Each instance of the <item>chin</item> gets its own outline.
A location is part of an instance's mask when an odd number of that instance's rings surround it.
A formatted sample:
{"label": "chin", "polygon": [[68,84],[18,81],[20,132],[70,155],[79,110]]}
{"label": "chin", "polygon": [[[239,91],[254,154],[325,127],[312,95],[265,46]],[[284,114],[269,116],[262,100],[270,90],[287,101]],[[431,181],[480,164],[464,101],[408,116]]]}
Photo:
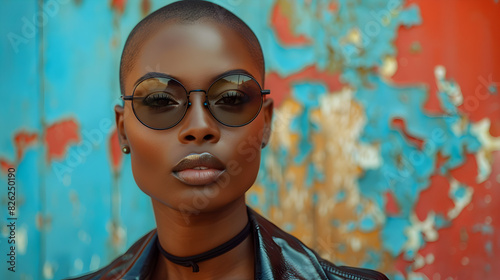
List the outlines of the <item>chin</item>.
{"label": "chin", "polygon": [[[211,212],[221,208],[223,208],[235,202],[243,197],[248,189],[252,186],[253,182],[239,185],[230,184],[222,186],[215,183],[213,184],[202,186],[193,186],[187,185],[177,186],[175,188],[164,188],[164,190],[159,193],[157,188],[155,192],[148,188],[141,188],[142,191],[152,199],[168,207],[181,212],[187,212],[191,214],[197,214],[205,212]],[[246,186],[248,187],[242,187],[242,185]]]}

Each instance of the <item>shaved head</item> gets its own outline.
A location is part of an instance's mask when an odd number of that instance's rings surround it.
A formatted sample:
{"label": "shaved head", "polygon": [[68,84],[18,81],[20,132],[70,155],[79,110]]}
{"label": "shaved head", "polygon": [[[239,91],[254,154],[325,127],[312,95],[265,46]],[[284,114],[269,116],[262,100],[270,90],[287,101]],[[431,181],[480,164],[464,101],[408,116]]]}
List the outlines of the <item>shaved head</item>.
{"label": "shaved head", "polygon": [[238,17],[226,9],[216,4],[200,0],[185,0],[172,3],[157,10],[146,17],[135,26],[128,37],[122,53],[119,73],[121,94],[126,96],[125,89],[125,79],[131,70],[143,45],[152,34],[159,29],[166,23],[178,23],[185,24],[194,23],[201,20],[209,20],[213,22],[222,24],[235,30],[241,37],[255,61],[256,64],[261,71],[264,78],[265,67],[263,54],[261,46],[256,36],[250,28]]}

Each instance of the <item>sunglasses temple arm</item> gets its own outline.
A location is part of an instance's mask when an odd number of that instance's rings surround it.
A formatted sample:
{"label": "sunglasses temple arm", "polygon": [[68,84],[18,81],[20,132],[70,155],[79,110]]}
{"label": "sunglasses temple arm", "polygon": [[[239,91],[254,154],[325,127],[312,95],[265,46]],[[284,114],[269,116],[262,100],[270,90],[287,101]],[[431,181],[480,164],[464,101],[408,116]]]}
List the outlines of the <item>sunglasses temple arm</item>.
{"label": "sunglasses temple arm", "polygon": [[134,99],[133,96],[123,96],[123,94],[120,98],[125,101],[126,100],[133,100]]}

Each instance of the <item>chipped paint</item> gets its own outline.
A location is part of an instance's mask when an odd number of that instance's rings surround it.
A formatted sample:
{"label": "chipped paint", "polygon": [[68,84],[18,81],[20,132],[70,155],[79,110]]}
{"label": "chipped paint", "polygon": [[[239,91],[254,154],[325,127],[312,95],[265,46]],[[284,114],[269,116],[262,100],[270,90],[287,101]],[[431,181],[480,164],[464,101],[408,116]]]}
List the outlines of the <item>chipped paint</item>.
{"label": "chipped paint", "polygon": [[114,172],[118,172],[121,168],[123,159],[123,156],[121,148],[119,142],[117,131],[115,128],[109,139],[109,148],[111,160],[111,165]]}
{"label": "chipped paint", "polygon": [[[445,1],[438,3],[423,0],[355,1],[345,0],[279,1],[242,1],[216,0],[249,23],[263,43],[267,66],[266,87],[270,89],[276,106],[271,141],[264,151],[261,171],[246,200],[249,204],[333,262],[382,270],[392,279],[493,279],[500,273],[497,261],[499,252],[500,142],[500,65],[493,54],[499,47],[498,1]],[[122,155],[115,130],[102,130],[102,139],[85,146],[86,133],[98,127],[101,120],[111,121],[119,90],[116,77],[120,51],[128,32],[143,16],[171,1],[145,0],[112,0],[108,1],[66,1],[48,20],[43,30],[17,46],[18,53],[7,44],[0,44],[0,56],[9,70],[0,78],[3,91],[19,93],[7,98],[8,104],[20,104],[24,110],[10,106],[0,113],[7,121],[1,139],[0,164],[3,170],[15,166],[19,173],[19,214],[26,223],[19,229],[20,263],[27,279],[58,279],[96,269],[108,263],[154,225],[149,198],[141,193],[134,183],[129,160]],[[22,31],[22,17],[32,18],[40,7],[28,1],[29,5],[7,2],[0,30],[3,34]],[[451,8],[457,17],[443,17],[440,11]],[[60,243],[61,235],[68,243]],[[9,278],[1,271],[0,278]]]}
{"label": "chipped paint", "polygon": [[47,146],[47,160],[50,161],[55,160],[59,160],[65,158],[69,145],[80,142],[79,127],[75,120],[70,119],[68,120],[62,120],[49,126],[45,133],[45,142]]}

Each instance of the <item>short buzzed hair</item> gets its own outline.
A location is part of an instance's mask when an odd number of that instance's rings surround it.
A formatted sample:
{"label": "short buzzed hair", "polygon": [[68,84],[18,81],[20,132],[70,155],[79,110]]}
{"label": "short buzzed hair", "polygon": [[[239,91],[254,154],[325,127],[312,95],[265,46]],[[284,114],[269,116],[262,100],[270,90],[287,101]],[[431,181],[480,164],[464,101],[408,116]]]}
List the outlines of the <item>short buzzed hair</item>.
{"label": "short buzzed hair", "polygon": [[258,39],[252,30],[238,17],[226,9],[216,4],[210,2],[199,0],[185,0],[172,3],[161,8],[152,13],[139,22],[130,33],[127,39],[122,53],[119,74],[121,95],[126,95],[124,81],[126,75],[131,71],[140,50],[146,38],[162,23],[173,20],[182,23],[191,23],[203,19],[208,19],[218,23],[221,23],[234,29],[238,32],[247,43],[249,52],[250,52],[262,73],[262,77],[264,77],[265,69],[265,64],[262,49]]}

